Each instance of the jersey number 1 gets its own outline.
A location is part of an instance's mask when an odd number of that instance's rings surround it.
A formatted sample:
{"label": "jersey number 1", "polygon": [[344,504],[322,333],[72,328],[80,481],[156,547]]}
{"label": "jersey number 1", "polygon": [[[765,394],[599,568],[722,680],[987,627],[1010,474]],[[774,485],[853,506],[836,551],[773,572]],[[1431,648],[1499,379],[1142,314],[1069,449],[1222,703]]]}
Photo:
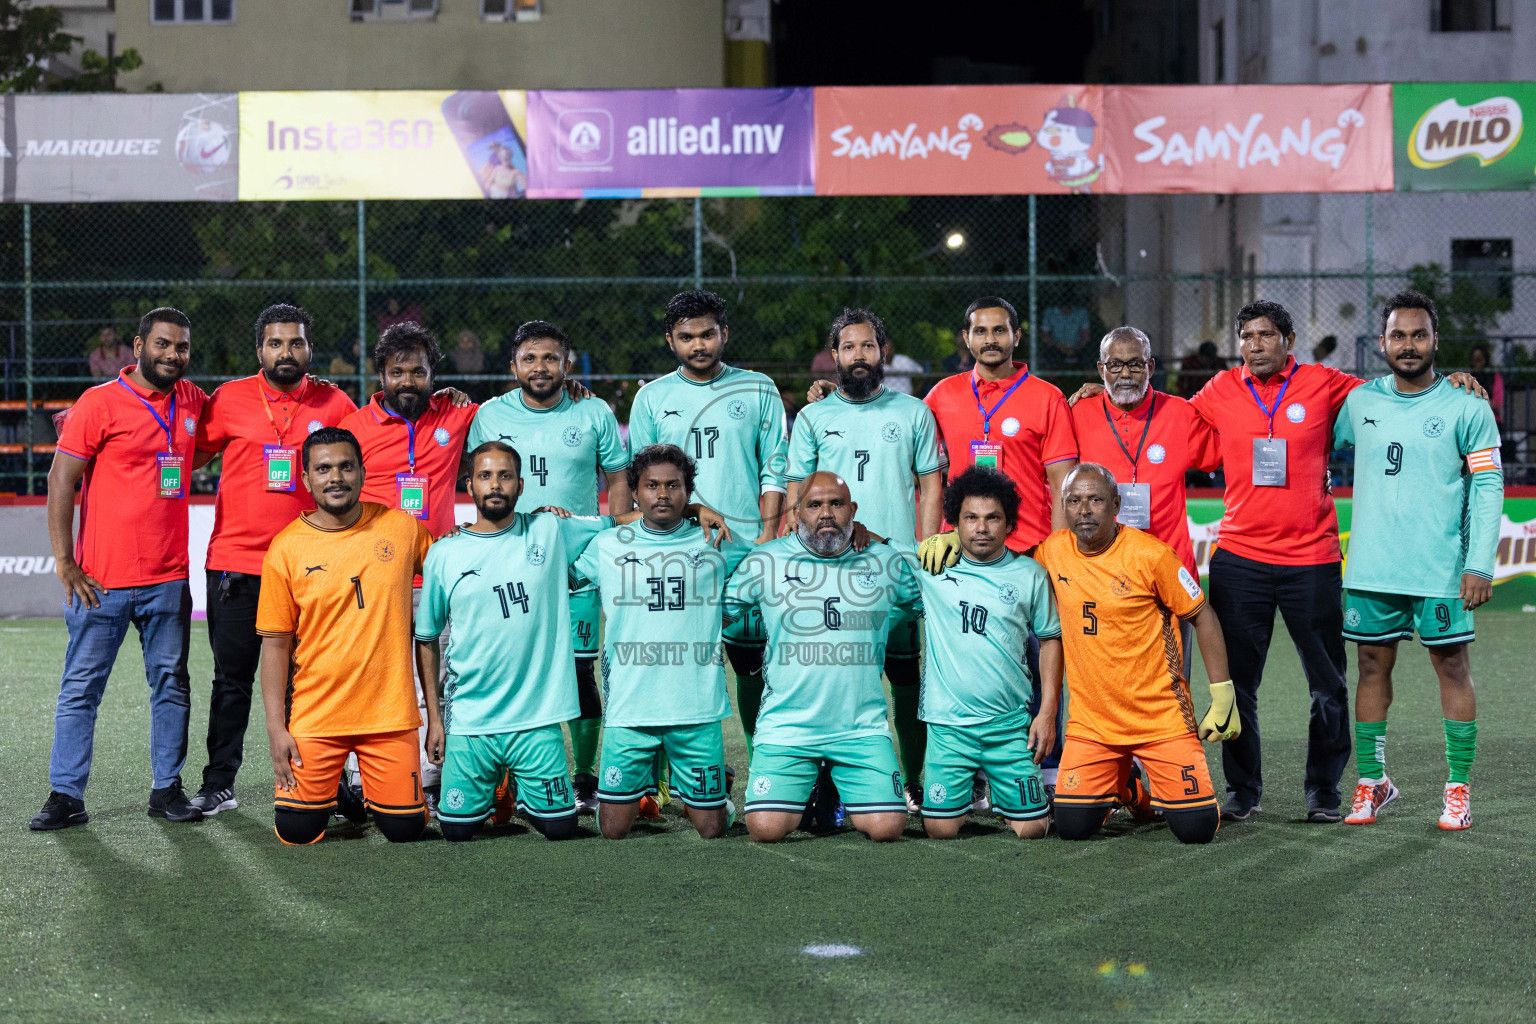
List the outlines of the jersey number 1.
{"label": "jersey number 1", "polygon": [[509,582],[505,586],[499,585],[492,586],[499,599],[504,618],[509,618],[511,605],[518,604],[525,615],[529,612],[529,600],[523,583],[519,582],[515,583]]}

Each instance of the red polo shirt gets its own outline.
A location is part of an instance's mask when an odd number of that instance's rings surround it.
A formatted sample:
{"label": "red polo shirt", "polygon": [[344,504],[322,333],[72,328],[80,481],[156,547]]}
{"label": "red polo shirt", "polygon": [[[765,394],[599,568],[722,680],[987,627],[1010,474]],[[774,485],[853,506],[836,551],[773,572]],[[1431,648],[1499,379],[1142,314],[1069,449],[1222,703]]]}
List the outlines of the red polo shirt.
{"label": "red polo shirt", "polygon": [[293,392],[277,391],[259,374],[225,383],[214,392],[199,423],[196,445],[199,452],[224,452],[215,509],[215,521],[206,560],[207,569],[260,575],[264,555],[273,538],[302,512],[316,508],[314,499],[297,478],[299,464],[294,464],[294,490],[267,490],[265,448],[271,444],[299,450],[308,434],[324,426],[336,426],[357,407],[341,389],[306,377]]}
{"label": "red polo shirt", "polygon": [[376,392],[365,406],[348,416],[338,425],[352,432],[360,441],[366,476],[361,500],[378,502],[390,508],[400,508],[396,474],[413,473],[429,477],[426,525],[435,538],[444,535],[453,527],[453,508],[458,470],[469,427],[479,406],[473,403],[457,409],[448,398],[432,397],[426,410],[414,425],[382,407],[382,392]]}
{"label": "red polo shirt", "polygon": [[[209,396],[184,377],[165,396],[132,382],[128,367],[115,379],[88,389],[66,416],[57,446],[59,452],[88,462],[83,479],[75,558],[84,572],[109,589],[154,585],[188,577],[188,505],[197,423]],[[160,470],[156,453],[173,452],[182,457],[183,494],[174,500],[159,497]]]}
{"label": "red polo shirt", "polygon": [[1212,472],[1222,465],[1218,436],[1185,399],[1152,390],[1131,412],[1121,412],[1105,394],[1081,400],[1071,408],[1080,461],[1098,463],[1109,469],[1120,483],[1146,483],[1150,486],[1151,508],[1150,528],[1146,532],[1171,547],[1192,576],[1198,577],[1188,525],[1185,495],[1185,473],[1191,468]]}
{"label": "red polo shirt", "polygon": [[1003,444],[1002,470],[1017,486],[1021,502],[1016,528],[1006,541],[1009,548],[1020,553],[1036,545],[1051,532],[1051,500],[1044,466],[1079,457],[1071,414],[1060,389],[1030,374],[1025,363],[1015,361],[1015,373],[1002,381],[986,381],[971,371],[946,378],[935,385],[924,400],[937,419],[941,444],[948,454],[948,479],[953,479],[973,464],[971,442],[986,440],[983,411],[999,406],[990,416],[990,440]]}
{"label": "red polo shirt", "polygon": [[[1245,365],[1222,371],[1190,401],[1201,417],[1219,431],[1223,467],[1226,479],[1225,512],[1219,535],[1219,547],[1244,558],[1275,565],[1318,565],[1341,560],[1336,509],[1328,487],[1327,468],[1334,420],[1349,393],[1365,381],[1322,364],[1300,364],[1290,356],[1281,371],[1265,383],[1252,376]],[[1274,409],[1272,436],[1286,440],[1286,486],[1257,488],[1252,482],[1253,439],[1269,436],[1269,419],[1258,403]]]}

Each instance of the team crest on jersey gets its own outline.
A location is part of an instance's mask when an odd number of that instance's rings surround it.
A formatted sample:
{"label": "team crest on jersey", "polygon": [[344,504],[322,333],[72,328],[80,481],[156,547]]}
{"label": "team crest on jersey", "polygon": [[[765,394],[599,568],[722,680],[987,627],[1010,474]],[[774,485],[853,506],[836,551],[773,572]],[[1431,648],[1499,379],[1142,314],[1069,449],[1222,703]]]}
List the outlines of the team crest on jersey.
{"label": "team crest on jersey", "polygon": [[898,443],[901,439],[901,429],[899,424],[894,421],[888,421],[881,427],[881,436],[884,441],[888,443]]}
{"label": "team crest on jersey", "polygon": [[694,548],[684,552],[683,556],[691,568],[697,569],[702,563],[706,556],[706,551],[702,548]]}
{"label": "team crest on jersey", "polygon": [[526,555],[529,564],[533,566],[540,566],[546,561],[546,551],[544,547],[537,543],[532,543],[527,546]]}
{"label": "team crest on jersey", "polygon": [[752,781],[752,791],[754,795],[759,797],[766,796],[771,788],[772,782],[770,778],[766,776],[759,776]]}
{"label": "team crest on jersey", "polygon": [[1131,590],[1131,583],[1128,577],[1124,574],[1118,574],[1115,578],[1112,584],[1112,589],[1117,596],[1126,596],[1130,594]]}
{"label": "team crest on jersey", "polygon": [[1286,417],[1293,423],[1299,424],[1304,421],[1306,414],[1305,406],[1300,403],[1293,403],[1286,407]]}
{"label": "team crest on jersey", "polygon": [[323,425],[321,421],[317,420],[310,420],[307,425],[307,433],[313,433],[323,428]]}
{"label": "team crest on jersey", "polygon": [[734,420],[742,420],[746,418],[748,411],[746,403],[740,399],[732,399],[727,403],[726,410],[729,417]]}
{"label": "team crest on jersey", "polygon": [[580,429],[571,425],[563,430],[561,437],[562,442],[568,447],[574,448],[580,446],[582,439],[582,433]]}
{"label": "team crest on jersey", "polygon": [[928,796],[931,802],[935,804],[941,804],[947,799],[947,787],[941,783],[935,782],[928,787]]}
{"label": "team crest on jersey", "polygon": [[184,429],[188,436],[194,436],[196,427],[196,418],[189,416],[184,418],[183,423]]}
{"label": "team crest on jersey", "polygon": [[1065,773],[1062,777],[1062,788],[1069,790],[1077,790],[1081,784],[1081,778],[1078,771],[1074,770]]}
{"label": "team crest on jersey", "polygon": [[1432,416],[1424,421],[1422,428],[1423,434],[1428,438],[1438,438],[1445,432],[1445,422],[1439,416]]}
{"label": "team crest on jersey", "polygon": [[457,811],[462,809],[465,803],[465,795],[461,790],[456,788],[450,788],[443,798],[444,806],[451,811]]}
{"label": "team crest on jersey", "polygon": [[1150,462],[1154,464],[1161,464],[1166,459],[1167,453],[1165,447],[1160,444],[1152,444],[1147,451],[1147,456]]}
{"label": "team crest on jersey", "polygon": [[851,578],[854,589],[868,594],[878,589],[879,585],[879,574],[869,570],[862,570],[851,573]]}
{"label": "team crest on jersey", "polygon": [[373,553],[377,560],[381,562],[390,562],[395,556],[395,551],[393,543],[387,539],[379,539],[373,546]]}
{"label": "team crest on jersey", "polygon": [[1352,607],[1346,610],[1344,617],[1344,624],[1351,629],[1358,628],[1362,621],[1362,617],[1358,608]]}
{"label": "team crest on jersey", "polygon": [[437,427],[433,433],[433,438],[440,447],[446,447],[450,443],[451,437],[450,433],[445,427]]}
{"label": "team crest on jersey", "polygon": [[1013,417],[1008,417],[1003,422],[1001,426],[1002,433],[1006,436],[1012,437],[1017,435],[1021,425],[1018,419]]}
{"label": "team crest on jersey", "polygon": [[999,599],[1003,604],[1011,606],[1017,603],[1020,597],[1020,591],[1014,584],[1008,583],[1004,583],[998,589],[998,593]]}
{"label": "team crest on jersey", "polygon": [[615,789],[622,784],[623,778],[623,773],[621,768],[616,765],[610,765],[604,771],[604,783],[610,790]]}

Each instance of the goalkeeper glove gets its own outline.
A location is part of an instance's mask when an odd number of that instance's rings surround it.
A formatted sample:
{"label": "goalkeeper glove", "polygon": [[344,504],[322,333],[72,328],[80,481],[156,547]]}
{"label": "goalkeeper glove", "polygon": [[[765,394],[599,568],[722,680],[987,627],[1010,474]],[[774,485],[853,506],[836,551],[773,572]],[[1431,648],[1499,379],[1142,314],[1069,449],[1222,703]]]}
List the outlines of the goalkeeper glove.
{"label": "goalkeeper glove", "polygon": [[1235,708],[1235,691],[1232,681],[1210,683],[1211,705],[1198,727],[1198,735],[1201,741],[1226,741],[1237,737],[1240,733],[1240,720]]}
{"label": "goalkeeper glove", "polygon": [[960,547],[957,532],[953,531],[931,535],[919,544],[918,553],[922,566],[929,574],[936,575],[958,562],[960,553]]}

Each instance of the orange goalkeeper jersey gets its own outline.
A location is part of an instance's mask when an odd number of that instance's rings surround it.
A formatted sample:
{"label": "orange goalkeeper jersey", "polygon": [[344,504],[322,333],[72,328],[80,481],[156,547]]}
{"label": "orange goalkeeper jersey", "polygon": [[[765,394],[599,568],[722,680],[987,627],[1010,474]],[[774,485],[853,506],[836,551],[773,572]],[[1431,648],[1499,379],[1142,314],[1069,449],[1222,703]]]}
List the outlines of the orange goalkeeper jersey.
{"label": "orange goalkeeper jersey", "polygon": [[421,723],[412,670],[412,587],[432,540],[426,525],[407,513],[364,501],[359,520],[346,530],[325,530],[314,523],[307,511],[276,535],[264,558],[256,626],[261,635],[294,635],[293,673],[288,697],[288,729],[294,736],[319,737],[383,733],[418,728]]}
{"label": "orange goalkeeper jersey", "polygon": [[1051,533],[1034,554],[1049,574],[1060,614],[1070,715],[1066,733],[1113,745],[1130,745],[1160,741],[1196,731],[1197,721],[1187,682],[1182,676],[1182,650],[1178,619],[1193,617],[1205,602],[1200,586],[1169,546],[1136,529],[1122,526],[1110,547],[1090,557],[1079,551],[1074,533],[1064,529]]}

